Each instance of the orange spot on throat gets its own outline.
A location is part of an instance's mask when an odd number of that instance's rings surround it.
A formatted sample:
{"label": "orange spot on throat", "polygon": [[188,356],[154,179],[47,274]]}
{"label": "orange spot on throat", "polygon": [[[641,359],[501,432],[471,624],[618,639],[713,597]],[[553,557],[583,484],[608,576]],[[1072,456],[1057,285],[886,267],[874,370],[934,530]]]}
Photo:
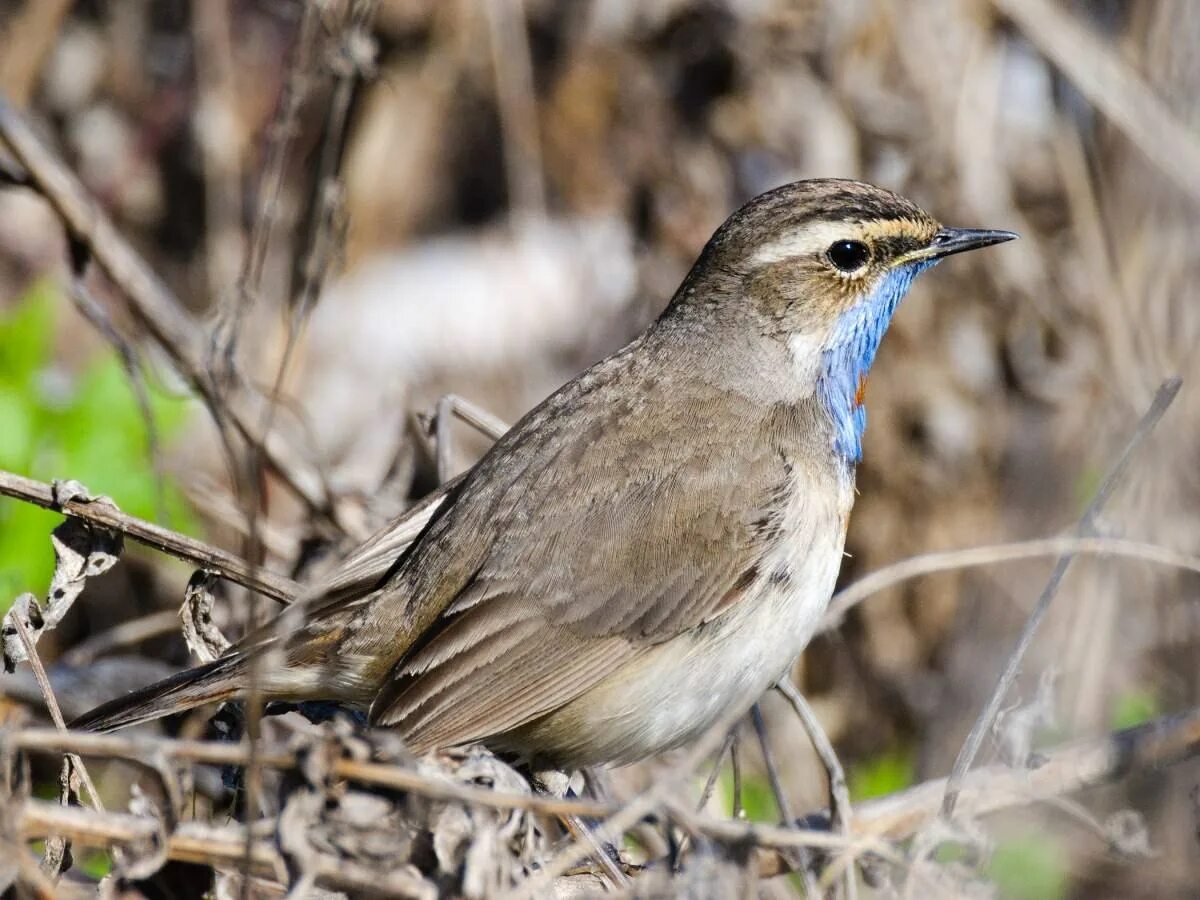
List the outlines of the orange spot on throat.
{"label": "orange spot on throat", "polygon": [[867,384],[867,377],[866,373],[862,373],[859,377],[854,399],[854,407],[861,407],[865,399]]}

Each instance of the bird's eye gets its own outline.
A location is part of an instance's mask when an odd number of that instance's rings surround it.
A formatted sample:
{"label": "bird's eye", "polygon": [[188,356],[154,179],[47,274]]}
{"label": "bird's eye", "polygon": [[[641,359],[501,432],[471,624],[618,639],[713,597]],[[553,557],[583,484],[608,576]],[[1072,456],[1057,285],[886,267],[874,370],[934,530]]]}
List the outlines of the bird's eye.
{"label": "bird's eye", "polygon": [[871,252],[865,243],[852,240],[841,240],[834,243],[827,249],[826,254],[830,262],[839,270],[845,273],[850,273],[862,268],[869,258]]}

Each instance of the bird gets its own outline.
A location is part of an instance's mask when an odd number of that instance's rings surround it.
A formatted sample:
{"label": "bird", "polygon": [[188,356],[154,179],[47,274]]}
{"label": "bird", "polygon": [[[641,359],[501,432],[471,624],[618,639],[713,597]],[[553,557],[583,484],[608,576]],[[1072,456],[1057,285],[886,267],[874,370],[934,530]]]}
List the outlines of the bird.
{"label": "bird", "polygon": [[881,340],[914,278],[947,256],[1012,240],[1014,232],[945,227],[914,203],[888,190],[844,178],[795,181],[761,194],[733,213],[712,236],[661,315],[628,345],[585,370],[521,418],[451,489],[423,529],[373,588],[358,597],[309,597],[246,636],[224,656],[101,705],[72,723],[72,727],[107,731],[228,699],[329,700],[364,711],[371,726],[395,729],[415,754],[477,743],[548,769],[629,764],[694,741],[743,702],[746,708],[790,669],[811,639],[831,598],[840,569],[866,422],[865,386]]}

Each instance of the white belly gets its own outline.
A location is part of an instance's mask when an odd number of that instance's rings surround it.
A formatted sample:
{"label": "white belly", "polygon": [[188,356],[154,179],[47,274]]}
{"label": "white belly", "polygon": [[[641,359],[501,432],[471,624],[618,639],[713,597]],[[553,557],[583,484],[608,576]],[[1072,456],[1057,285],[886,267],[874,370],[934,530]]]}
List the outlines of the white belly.
{"label": "white belly", "polygon": [[840,566],[853,488],[849,479],[841,492],[795,490],[783,521],[782,541],[759,567],[759,574],[743,596],[727,612],[698,629],[654,647],[551,716],[548,729],[537,729],[542,739],[553,733],[558,748],[538,747],[558,759],[559,765],[580,766],[601,760],[620,763],[634,761],[689,742],[706,732],[733,704],[755,700],[789,669],[811,638],[828,605]]}

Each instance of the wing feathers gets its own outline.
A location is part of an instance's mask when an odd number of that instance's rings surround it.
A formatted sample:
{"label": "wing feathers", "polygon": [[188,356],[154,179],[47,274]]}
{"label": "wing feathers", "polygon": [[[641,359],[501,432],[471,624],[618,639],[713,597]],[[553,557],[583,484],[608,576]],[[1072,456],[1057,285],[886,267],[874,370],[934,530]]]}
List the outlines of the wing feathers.
{"label": "wing feathers", "polygon": [[[506,660],[497,659],[473,672],[476,678],[455,680],[451,685],[427,685],[422,678],[416,684],[434,705],[425,707],[415,718],[403,709],[409,698],[403,693],[397,699],[401,727],[410,746],[416,751],[478,740],[510,731],[568,702],[628,659],[629,645],[617,639],[577,642],[564,654],[545,654],[540,647],[530,647]],[[427,695],[431,689],[437,692],[436,699]]]}
{"label": "wing feathers", "polygon": [[[740,406],[731,412],[745,418],[732,427],[703,431],[703,440],[682,448],[674,435],[703,427],[710,411],[707,385],[695,384],[668,410],[640,405],[637,379],[606,399],[602,386],[590,384],[592,419],[576,422],[561,395],[519,423],[469,477],[458,499],[427,536],[425,552],[413,555],[409,571],[400,570],[394,590],[435,597],[421,612],[433,626],[396,664],[370,710],[373,723],[397,726],[416,749],[450,745],[502,734],[571,702],[645,649],[696,628],[735,605],[779,536],[771,524],[781,515],[792,477],[783,442],[794,442],[805,426],[790,407],[771,412]],[[676,428],[657,420],[677,415]]]}

